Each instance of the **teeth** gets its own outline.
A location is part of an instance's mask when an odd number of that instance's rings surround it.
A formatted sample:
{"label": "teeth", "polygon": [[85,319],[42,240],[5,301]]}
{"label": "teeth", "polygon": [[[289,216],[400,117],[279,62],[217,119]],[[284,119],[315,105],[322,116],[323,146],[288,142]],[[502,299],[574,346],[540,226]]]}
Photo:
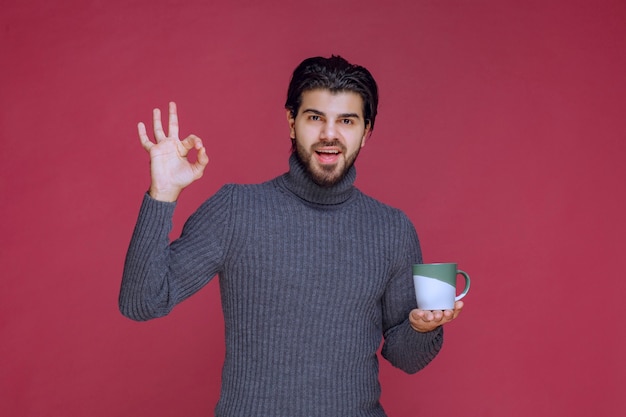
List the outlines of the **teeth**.
{"label": "teeth", "polygon": [[316,152],[320,153],[333,154],[338,154],[338,151],[334,150],[319,150]]}

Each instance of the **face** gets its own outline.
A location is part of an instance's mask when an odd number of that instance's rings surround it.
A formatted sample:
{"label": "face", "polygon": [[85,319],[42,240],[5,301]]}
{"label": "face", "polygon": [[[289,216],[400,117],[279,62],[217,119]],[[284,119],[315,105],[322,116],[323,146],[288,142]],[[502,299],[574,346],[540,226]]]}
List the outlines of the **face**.
{"label": "face", "polygon": [[328,90],[320,89],[303,92],[299,110],[294,118],[288,109],[287,114],[290,130],[290,135],[295,144],[295,151],[298,157],[306,167],[313,181],[322,186],[330,186],[340,181],[356,159],[360,150],[364,146],[369,133],[369,125],[366,126],[363,114],[363,100],[359,94],[351,92],[342,92],[332,93]]}

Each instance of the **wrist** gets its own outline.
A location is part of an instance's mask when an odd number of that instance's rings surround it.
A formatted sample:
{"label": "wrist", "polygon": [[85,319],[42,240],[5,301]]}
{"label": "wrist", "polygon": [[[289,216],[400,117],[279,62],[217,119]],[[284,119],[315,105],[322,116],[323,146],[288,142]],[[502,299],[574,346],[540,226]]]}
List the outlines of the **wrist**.
{"label": "wrist", "polygon": [[169,202],[176,202],[182,190],[183,189],[160,189],[152,185],[147,193],[151,196],[150,197],[158,201]]}

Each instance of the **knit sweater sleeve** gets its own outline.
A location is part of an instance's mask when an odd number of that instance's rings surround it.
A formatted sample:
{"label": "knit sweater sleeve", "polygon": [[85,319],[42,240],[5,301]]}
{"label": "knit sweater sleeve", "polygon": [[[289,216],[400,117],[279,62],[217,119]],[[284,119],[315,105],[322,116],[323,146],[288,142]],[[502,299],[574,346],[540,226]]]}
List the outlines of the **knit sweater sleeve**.
{"label": "knit sweater sleeve", "polygon": [[222,268],[226,254],[230,235],[229,220],[231,214],[232,186],[225,186],[203,204],[186,222],[180,237],[171,243],[169,236],[172,226],[172,218],[176,204],[157,201],[145,194],[126,257],[119,297],[119,308],[123,315],[134,320],[142,321],[167,315],[177,304],[194,294],[211,280]]}
{"label": "knit sweater sleeve", "polygon": [[386,289],[383,299],[383,310],[384,342],[382,350],[382,356],[395,366],[410,374],[415,373],[422,369],[432,361],[441,349],[443,342],[443,327],[426,333],[421,333],[414,330],[410,325],[408,317],[411,310],[417,308],[412,277],[412,264],[423,262],[418,238],[414,228],[407,216],[402,215],[402,222],[403,238],[400,243],[396,265]]}

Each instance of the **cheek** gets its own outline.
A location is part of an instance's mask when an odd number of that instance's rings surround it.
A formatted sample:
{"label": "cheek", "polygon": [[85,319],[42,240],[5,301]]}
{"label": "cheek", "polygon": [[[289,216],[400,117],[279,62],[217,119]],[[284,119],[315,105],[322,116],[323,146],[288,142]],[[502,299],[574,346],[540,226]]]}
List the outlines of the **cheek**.
{"label": "cheek", "polygon": [[299,140],[308,141],[316,140],[318,137],[318,133],[314,126],[309,125],[305,124],[297,124],[293,126],[292,132]]}
{"label": "cheek", "polygon": [[363,136],[356,134],[351,138],[349,147],[355,150],[358,150],[365,146],[366,138]]}

